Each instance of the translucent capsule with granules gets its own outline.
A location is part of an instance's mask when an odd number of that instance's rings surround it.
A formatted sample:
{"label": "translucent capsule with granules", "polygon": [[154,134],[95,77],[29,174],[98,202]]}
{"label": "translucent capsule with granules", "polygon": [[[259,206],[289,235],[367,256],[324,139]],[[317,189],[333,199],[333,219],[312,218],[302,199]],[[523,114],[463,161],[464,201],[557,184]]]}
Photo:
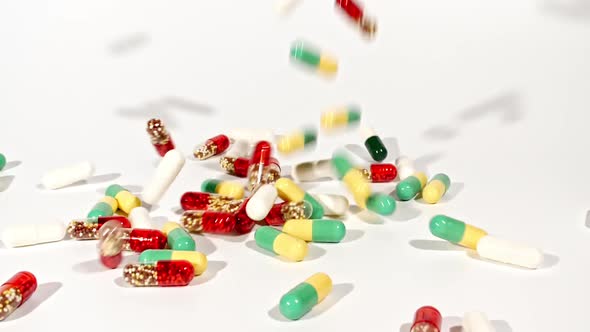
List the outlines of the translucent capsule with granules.
{"label": "translucent capsule with granules", "polygon": [[206,192],[186,192],[181,197],[180,203],[182,209],[186,211],[191,210],[202,210],[226,212],[235,213],[244,202],[244,199],[236,199],[232,197],[214,194]]}
{"label": "translucent capsule with granules", "polygon": [[167,261],[159,261],[149,264],[129,264],[124,267],[123,274],[125,281],[134,286],[140,287],[147,286],[169,287],[170,286],[186,286],[191,282],[194,276],[194,267],[189,261],[183,260],[171,260]]}
{"label": "translucent capsule with granules", "polygon": [[224,234],[233,232],[236,225],[236,219],[233,213],[213,211],[185,211],[181,218],[182,225],[190,232],[220,233]]}
{"label": "translucent capsule with granules", "polygon": [[152,144],[160,156],[163,157],[169,151],[174,149],[175,147],[174,143],[171,137],[163,123],[160,119],[154,119],[156,118],[148,120],[146,130],[150,137]]}
{"label": "translucent capsule with granules", "polygon": [[209,139],[203,144],[195,148],[193,153],[195,157],[200,160],[205,160],[213,156],[218,155],[222,153],[227,150],[230,144],[230,139],[225,135],[218,135]]}
{"label": "translucent capsule with granules", "polygon": [[0,321],[5,319],[30,298],[37,288],[37,282],[36,278],[31,272],[22,271],[17,273],[11,278],[0,286]]}
{"label": "translucent capsule with granules", "polygon": [[108,217],[103,217],[93,218],[82,220],[74,220],[70,222],[67,228],[67,232],[70,237],[77,240],[89,240],[98,239],[98,231],[107,221],[114,220],[120,223],[123,228],[131,228],[131,224],[127,218],[123,216],[110,216]]}

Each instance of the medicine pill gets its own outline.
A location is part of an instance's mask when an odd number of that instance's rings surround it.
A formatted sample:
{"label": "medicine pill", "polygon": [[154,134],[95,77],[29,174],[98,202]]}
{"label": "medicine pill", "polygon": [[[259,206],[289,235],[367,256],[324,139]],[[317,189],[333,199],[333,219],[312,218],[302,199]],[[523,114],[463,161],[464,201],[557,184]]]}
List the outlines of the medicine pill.
{"label": "medicine pill", "polygon": [[228,181],[224,181],[216,179],[208,179],[203,181],[201,185],[201,191],[209,193],[214,193],[218,194],[222,196],[230,197],[234,199],[243,199],[245,192],[243,185],[237,182]]}
{"label": "medicine pill", "polygon": [[257,246],[293,261],[302,261],[308,253],[308,246],[306,242],[290,235],[281,232],[269,226],[264,226],[257,229],[255,233],[255,239]]}
{"label": "medicine pill", "polygon": [[338,69],[338,64],[336,59],[317,50],[313,48],[313,47],[302,42],[295,42],[291,48],[290,54],[291,58],[297,61],[302,64],[309,66],[311,68],[315,69],[319,72],[325,74],[332,75],[336,73]]}
{"label": "medicine pill", "polygon": [[189,262],[193,265],[194,271],[194,275],[201,275],[207,269],[208,261],[206,256],[202,253],[195,251],[183,251],[160,249],[149,249],[151,250],[146,250],[141,253],[138,260],[142,264],[151,264],[160,261],[175,260],[173,261],[184,260]]}
{"label": "medicine pill", "polygon": [[538,249],[510,241],[497,238],[489,235],[481,238],[477,244],[477,252],[480,257],[512,265],[533,269],[540,267],[543,262],[544,254]]}
{"label": "medicine pill", "polygon": [[157,261],[156,263],[148,264],[130,264],[126,265],[123,271],[123,274],[125,281],[134,286],[142,287],[147,286],[157,286],[161,287],[176,286],[186,286],[191,282],[195,274],[193,266],[189,261],[183,260],[171,260],[169,261]]}
{"label": "medicine pill", "polygon": [[277,190],[279,197],[285,201],[291,202],[295,202],[307,201],[312,207],[312,212],[311,219],[317,219],[322,218],[324,214],[323,208],[319,202],[309,194],[304,191],[296,184],[291,180],[287,178],[281,178],[276,181],[275,186]]}
{"label": "medicine pill", "polygon": [[39,244],[51,242],[61,241],[64,237],[66,233],[66,228],[64,224],[60,222],[54,222],[56,223],[43,224],[13,225],[5,228],[2,234],[2,241],[6,247],[12,248]]}
{"label": "medicine pill", "polygon": [[321,128],[329,131],[331,130],[355,126],[360,123],[361,117],[361,113],[360,108],[354,105],[348,105],[350,106],[338,107],[329,110],[322,113],[320,121],[321,123]]}
{"label": "medicine pill", "polygon": [[440,332],[442,323],[442,317],[439,311],[435,308],[431,306],[425,306],[420,308],[416,311],[415,316],[410,332]]}
{"label": "medicine pill", "polygon": [[52,170],[44,174],[41,181],[43,185],[46,189],[57,189],[76,183],[76,182],[86,180],[94,174],[94,166],[90,161],[84,162],[61,168]]}
{"label": "medicine pill", "polygon": [[191,235],[183,228],[178,223],[172,222],[168,222],[163,225],[162,231],[167,237],[168,246],[173,250],[178,251],[192,251],[196,250],[196,246],[195,241]]}
{"label": "medicine pill", "polygon": [[401,201],[407,201],[413,199],[424,187],[426,185],[427,179],[426,175],[422,172],[417,172],[412,175],[399,182],[396,187],[396,193]]}
{"label": "medicine pill", "polygon": [[348,199],[344,196],[340,195],[326,194],[313,194],[312,196],[321,204],[324,210],[324,214],[327,216],[341,216],[345,215],[349,208],[349,203]]}
{"label": "medicine pill", "polygon": [[314,306],[324,300],[329,293],[331,292],[333,287],[331,278],[326,273],[316,273],[298,285],[282,296],[279,306],[279,309],[283,316],[289,319],[294,320],[299,319],[312,310]]}
{"label": "medicine pill", "polygon": [[365,147],[371,156],[374,161],[380,162],[386,159],[388,152],[383,142],[379,136],[375,132],[372,128],[364,127],[366,128],[361,128],[361,135],[363,138]]}
{"label": "medicine pill", "polygon": [[148,120],[146,130],[150,137],[152,144],[158,153],[162,158],[166,153],[175,148],[174,143],[169,133],[161,120],[156,118]]}
{"label": "medicine pill", "polygon": [[144,207],[137,207],[132,209],[128,215],[128,218],[131,223],[132,227],[133,228],[146,229],[150,229],[154,228],[151,218],[149,215],[149,211]]}
{"label": "medicine pill", "polygon": [[293,236],[308,242],[317,242],[336,243],[342,241],[346,234],[346,228],[343,222],[339,220],[319,219],[309,220],[311,219],[299,220],[288,220],[284,225],[282,231]]}
{"label": "medicine pill", "polygon": [[325,178],[334,179],[335,177],[332,167],[330,158],[325,160],[321,160],[301,163],[294,166],[291,174],[294,179],[298,182],[305,182],[316,181],[320,179]]}
{"label": "medicine pill", "polygon": [[426,203],[434,204],[437,203],[444,195],[447,191],[450,186],[450,178],[446,174],[440,173],[434,176],[426,185],[422,191],[422,197]]}
{"label": "medicine pill", "polygon": [[200,160],[205,160],[213,156],[218,155],[226,151],[230,144],[230,139],[225,135],[218,135],[209,139],[203,144],[195,148],[193,153],[195,157]]}
{"label": "medicine pill", "polygon": [[30,298],[37,288],[37,282],[36,278],[31,272],[21,271],[16,274],[6,282],[0,286],[0,322],[5,319]]}
{"label": "medicine pill", "polygon": [[277,148],[280,153],[287,154],[302,150],[306,147],[313,145],[317,139],[317,130],[310,128],[305,128],[307,129],[300,130],[280,138],[277,144]]}
{"label": "medicine pill", "polygon": [[478,243],[483,237],[487,235],[487,232],[481,229],[445,215],[435,215],[431,220],[429,225],[431,233],[435,236],[456,244],[472,249],[476,249]]}
{"label": "medicine pill", "polygon": [[167,152],[160,162],[155,173],[143,192],[142,197],[143,201],[151,205],[157,204],[175,179],[185,164],[185,157],[179,150],[175,149]]}
{"label": "medicine pill", "polygon": [[283,202],[275,204],[273,206],[264,220],[268,225],[273,226],[280,226],[284,224],[287,220],[296,219],[307,219],[311,217],[313,210],[311,204],[305,201],[299,202]]}
{"label": "medicine pill", "polygon": [[272,208],[276,200],[277,196],[277,190],[274,185],[268,184],[264,184],[259,187],[251,196],[246,203],[246,212],[249,218],[255,221],[260,221],[264,219]]}
{"label": "medicine pill", "polygon": [[412,175],[416,172],[413,161],[407,157],[405,156],[401,156],[396,159],[396,165],[398,172],[398,174],[400,181],[403,180]]}
{"label": "medicine pill", "polygon": [[128,214],[129,214],[131,210],[137,207],[141,206],[141,202],[138,197],[134,195],[127,190],[123,187],[117,184],[113,184],[108,187],[105,192],[105,195],[115,198],[117,201],[119,209],[123,211]]}

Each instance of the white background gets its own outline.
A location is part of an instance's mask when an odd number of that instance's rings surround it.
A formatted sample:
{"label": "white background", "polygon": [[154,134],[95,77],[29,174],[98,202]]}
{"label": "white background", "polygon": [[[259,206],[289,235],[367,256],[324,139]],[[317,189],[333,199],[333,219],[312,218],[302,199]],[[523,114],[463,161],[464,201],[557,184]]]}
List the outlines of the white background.
{"label": "white background", "polygon": [[[461,324],[459,319],[465,311],[484,310],[500,331],[587,331],[587,298],[590,275],[588,243],[590,232],[585,225],[588,200],[590,75],[590,6],[587,2],[493,1],[364,0],[366,9],[378,17],[379,30],[375,41],[367,42],[330,1],[305,1],[286,19],[274,14],[272,1],[54,1],[3,1],[0,5],[0,150],[11,162],[0,174],[0,231],[11,224],[40,223],[84,217],[109,184],[116,182],[140,192],[159,160],[145,132],[145,123],[151,116],[162,116],[179,148],[189,154],[196,143],[234,127],[273,127],[281,134],[308,124],[318,125],[322,109],[354,102],[362,106],[364,123],[374,126],[388,144],[391,161],[401,152],[414,158],[430,175],[445,171],[455,183],[442,203],[430,207],[418,201],[400,203],[393,217],[367,221],[352,215],[345,220],[350,233],[341,245],[314,245],[308,260],[292,264],[260,252],[253,244],[253,233],[246,236],[196,236],[198,249],[209,255],[210,269],[188,287],[171,289],[137,289],[124,286],[121,269],[105,271],[97,262],[96,243],[68,241],[19,249],[0,249],[0,278],[7,279],[21,269],[35,273],[40,287],[31,299],[1,325],[2,331],[36,331],[76,327],[86,331],[121,330],[173,330],[177,329],[265,331],[334,329],[408,332],[416,308],[434,304],[445,316],[444,331]],[[500,237],[523,241],[546,251],[546,264],[540,270],[528,270],[482,261],[433,237],[427,229],[430,216],[442,212],[478,226]],[[275,308],[282,294],[318,270],[330,274],[335,284],[334,292],[301,321],[285,323]],[[222,176],[215,160],[204,162],[190,160],[152,215],[158,224],[178,218],[179,196],[187,190],[198,190],[203,179]],[[336,79],[328,80],[289,63],[289,45],[300,37],[337,56],[340,66]],[[45,170],[89,159],[97,164],[97,176],[87,183],[52,192],[38,186]],[[285,172],[296,162],[329,157],[334,149],[343,145],[366,159],[357,133],[332,137],[320,136],[317,151],[281,159]],[[344,187],[335,181],[304,185],[309,192],[344,193]],[[395,184],[374,185],[376,191],[391,192]]]}

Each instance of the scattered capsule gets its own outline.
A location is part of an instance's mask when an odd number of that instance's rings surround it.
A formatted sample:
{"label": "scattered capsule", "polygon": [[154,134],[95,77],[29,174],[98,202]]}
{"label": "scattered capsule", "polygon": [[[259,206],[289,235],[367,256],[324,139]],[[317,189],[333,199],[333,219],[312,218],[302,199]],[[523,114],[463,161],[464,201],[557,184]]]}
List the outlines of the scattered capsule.
{"label": "scattered capsule", "polygon": [[314,194],[313,196],[322,206],[324,210],[324,214],[327,216],[341,216],[345,215],[349,208],[349,203],[348,199],[344,196],[340,195],[324,194]]}
{"label": "scattered capsule", "polygon": [[186,192],[181,197],[180,203],[182,209],[186,211],[191,210],[204,210],[226,212],[235,213],[244,202],[244,199],[235,199],[232,197],[225,196],[203,192]]}
{"label": "scattered capsule", "polygon": [[365,146],[367,150],[371,156],[374,161],[380,162],[386,159],[388,152],[383,142],[379,136],[375,132],[372,128],[365,127],[361,129],[361,133],[363,137]]}
{"label": "scattered capsule", "polygon": [[273,206],[268,214],[264,219],[267,224],[271,226],[280,226],[284,224],[287,220],[298,219],[307,219],[311,217],[313,210],[313,208],[309,202],[305,201],[299,202],[284,202],[278,203]]}
{"label": "scattered capsule", "polygon": [[138,197],[134,195],[127,190],[123,187],[117,184],[108,186],[106,190],[105,195],[115,198],[117,201],[119,209],[123,211],[128,214],[131,210],[137,207],[141,206],[141,202]]}
{"label": "scattered capsule", "polygon": [[413,161],[407,157],[403,156],[401,156],[396,159],[396,164],[398,172],[399,178],[401,180],[403,180],[412,175],[416,172]]}
{"label": "scattered capsule", "polygon": [[312,213],[311,218],[316,219],[323,218],[324,212],[322,205],[312,196],[304,191],[296,184],[291,180],[287,178],[280,178],[275,184],[279,197],[285,201],[292,202],[298,202],[305,201],[311,204],[312,208]]}
{"label": "scattered capsule", "polygon": [[240,206],[237,212],[234,213],[235,222],[235,226],[234,230],[239,234],[245,234],[250,232],[253,228],[256,222],[247,215],[246,209],[248,201],[246,199],[245,203]]}
{"label": "scattered capsule", "polygon": [[168,246],[173,250],[178,251],[192,251],[196,250],[196,246],[195,241],[191,235],[176,222],[168,222],[163,225],[162,231],[167,237]]}
{"label": "scattered capsule", "polygon": [[220,164],[221,168],[227,172],[228,174],[237,176],[242,178],[247,177],[248,171],[250,164],[250,159],[243,157],[237,157],[225,156],[220,159]]}
{"label": "scattered capsule", "polygon": [[52,190],[57,189],[76,183],[76,182],[86,180],[94,174],[95,169],[93,163],[88,161],[61,168],[52,170],[44,174],[41,181],[44,187]]}
{"label": "scattered capsule", "polygon": [[236,223],[236,219],[233,213],[213,211],[185,211],[181,218],[182,225],[190,232],[223,233],[230,233],[234,230]]}
{"label": "scattered capsule", "polygon": [[374,18],[365,15],[363,8],[353,0],[336,0],[336,5],[344,11],[348,15],[350,19],[356,23],[364,34],[369,37],[373,37],[376,31],[376,23]]}
{"label": "scattered capsule", "polygon": [[386,216],[391,215],[395,212],[396,207],[396,203],[394,199],[390,195],[379,193],[373,193],[367,198],[366,205],[367,209],[380,215]]}
{"label": "scattered capsule", "polygon": [[295,42],[291,48],[290,54],[291,58],[301,63],[309,66],[315,69],[324,74],[332,75],[336,73],[338,69],[338,65],[337,60],[331,57],[323,54],[302,42]]}
{"label": "scattered capsule", "polygon": [[441,173],[435,175],[427,184],[422,191],[422,197],[427,203],[434,204],[438,202],[444,195],[450,186],[450,178],[445,174]]}
{"label": "scattered capsule", "polygon": [[176,286],[186,286],[191,282],[195,274],[193,266],[189,261],[183,260],[171,260],[169,261],[157,261],[156,263],[148,264],[130,264],[126,265],[123,271],[123,276],[128,283],[134,286],[157,286],[161,287]]}
{"label": "scattered capsule", "polygon": [[323,178],[327,178],[331,179],[335,178],[330,159],[322,160],[301,163],[294,166],[292,170],[292,177],[298,182],[305,182],[316,181]]}
{"label": "scattered capsule", "polygon": [[422,189],[425,185],[427,181],[426,175],[422,172],[417,172],[412,175],[399,182],[396,187],[396,191],[397,195],[401,201],[407,201],[415,197]]}
{"label": "scattered capsule", "polygon": [[17,273],[11,278],[0,286],[0,322],[5,319],[30,298],[37,288],[37,282],[36,278],[31,272],[22,271]]}
{"label": "scattered capsule", "polygon": [[6,165],[6,158],[1,152],[0,155],[0,172]]}
{"label": "scattered capsule", "polygon": [[132,209],[128,215],[129,221],[131,222],[132,228],[146,229],[150,229],[154,228],[151,217],[149,215],[149,211],[144,207],[137,207]]}
{"label": "scattered capsule", "polygon": [[154,174],[142,194],[143,201],[151,205],[157,204],[180,172],[185,164],[185,158],[181,151],[175,149],[167,152],[160,162]]}
{"label": "scattered capsule", "polygon": [[142,264],[151,264],[160,261],[175,261],[184,260],[190,262],[194,269],[194,275],[201,275],[207,269],[208,261],[206,256],[202,253],[195,251],[183,251],[160,249],[149,249],[151,250],[146,250],[141,253],[138,260]]}
{"label": "scattered capsule", "polygon": [[246,203],[246,213],[249,218],[255,221],[260,221],[264,219],[272,208],[277,197],[277,190],[274,185],[268,184],[263,185],[259,186]]}
{"label": "scattered capsule", "polygon": [[194,153],[193,153],[196,158],[200,160],[205,160],[213,156],[218,155],[226,151],[230,144],[230,139],[225,135],[218,135],[209,139],[203,144],[194,149]]}
{"label": "scattered capsule", "polygon": [[282,296],[280,301],[279,308],[282,315],[291,320],[296,320],[302,317],[307,313],[312,310],[312,308],[326,298],[327,295],[331,292],[333,287],[331,278],[326,273],[316,273]]}
{"label": "scattered capsule", "polygon": [[265,141],[260,141],[255,145],[252,155],[248,172],[248,183],[247,187],[249,191],[253,191],[258,186],[262,184],[271,184],[277,181],[280,177],[280,166],[276,160],[277,159],[272,158],[272,148],[269,142]]}
{"label": "scattered capsule", "polygon": [[277,230],[269,226],[262,226],[255,231],[255,239],[257,246],[293,261],[302,261],[308,253],[308,246],[306,242],[302,240]]}
{"label": "scattered capsule", "polygon": [[230,197],[234,199],[243,199],[245,191],[243,186],[237,182],[225,181],[214,179],[208,179],[203,182],[201,186],[201,191],[209,193],[214,193],[218,194],[222,196]]}
{"label": "scattered capsule", "polygon": [[346,106],[337,108],[324,112],[321,116],[321,127],[324,129],[329,130],[346,127],[350,127],[356,125],[360,122],[361,117],[361,113],[360,109],[356,106]]}
{"label": "scattered capsule", "polygon": [[464,332],[495,332],[496,330],[491,323],[487,317],[484,312],[468,312],[463,315],[462,330]]}
{"label": "scattered capsule", "polygon": [[12,248],[17,247],[27,246],[45,243],[60,241],[64,238],[66,232],[66,228],[64,224],[60,222],[54,222],[56,223],[44,224],[16,225],[9,226],[2,232],[2,241],[6,247]]}
{"label": "scattered capsule", "polygon": [[294,220],[288,220],[284,225],[282,231],[293,236],[308,242],[313,242],[338,243],[346,236],[346,228],[343,222],[339,220],[319,219],[308,219],[300,220],[296,219]]}
{"label": "scattered capsule", "polygon": [[441,331],[442,317],[439,311],[435,308],[431,306],[423,306],[416,311],[414,321],[410,330],[410,332],[437,332]]}
{"label": "scattered capsule", "polygon": [[477,247],[476,249],[479,256],[483,258],[530,269],[537,269],[543,262],[544,254],[538,249],[517,243],[497,238],[488,235],[481,238],[477,243]]}
{"label": "scattered capsule", "polygon": [[397,175],[397,171],[396,167],[392,164],[386,163],[381,164],[372,164],[369,169],[360,169],[363,174],[368,181],[374,183],[385,183],[394,181]]}
{"label": "scattered capsule", "polygon": [[456,244],[472,249],[476,249],[478,242],[488,233],[481,229],[458,220],[444,215],[435,215],[430,221],[429,227],[432,234],[435,236]]}
{"label": "scattered capsule", "polygon": [[131,228],[131,224],[127,218],[122,216],[111,216],[105,217],[92,218],[84,220],[74,220],[70,222],[67,228],[67,232],[70,237],[77,240],[89,240],[98,239],[98,231],[106,222],[110,220],[114,220],[120,223],[122,228]]}
{"label": "scattered capsule", "polygon": [[91,218],[106,217],[111,216],[118,210],[118,204],[115,198],[109,196],[105,196],[97,203],[93,207],[89,213],[88,212],[87,218]]}
{"label": "scattered capsule", "polygon": [[277,148],[280,153],[287,154],[298,151],[302,150],[306,147],[313,145],[317,139],[317,130],[312,128],[307,128],[290,134],[279,139],[277,144]]}
{"label": "scattered capsule", "polygon": [[158,153],[161,157],[165,156],[167,152],[174,149],[175,147],[174,143],[170,135],[166,129],[162,121],[156,118],[148,120],[146,130],[150,137],[152,144]]}
{"label": "scattered capsule", "polygon": [[366,208],[366,202],[371,194],[371,189],[365,178],[359,170],[354,168],[346,156],[341,153],[335,153],[332,159],[332,164],[338,178],[342,180],[351,194],[352,194],[357,205],[362,208]]}

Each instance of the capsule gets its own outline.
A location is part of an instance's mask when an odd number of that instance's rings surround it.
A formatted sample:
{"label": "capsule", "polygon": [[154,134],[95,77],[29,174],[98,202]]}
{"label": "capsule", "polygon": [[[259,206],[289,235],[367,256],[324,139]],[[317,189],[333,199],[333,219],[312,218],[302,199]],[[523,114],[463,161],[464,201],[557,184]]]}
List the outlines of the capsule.
{"label": "capsule", "polygon": [[394,181],[397,175],[397,171],[396,167],[392,164],[388,163],[384,163],[382,164],[374,164],[370,165],[369,169],[360,169],[364,176],[367,181],[374,183],[385,183]]}
{"label": "capsule", "polygon": [[464,332],[495,332],[495,329],[487,317],[484,312],[468,312],[463,315],[462,330]]}
{"label": "capsule", "polygon": [[148,286],[166,287],[171,286],[186,286],[191,282],[195,274],[193,266],[189,261],[183,260],[170,260],[168,261],[157,261],[156,263],[148,264],[129,264],[125,266],[123,273],[125,280],[130,284],[137,287]]}
{"label": "capsule", "polygon": [[277,190],[274,185],[268,184],[260,185],[248,200],[245,209],[246,213],[249,218],[255,221],[260,221],[264,219],[272,208],[277,197]]}
{"label": "capsule", "polygon": [[332,75],[336,73],[338,69],[338,64],[336,59],[330,56],[323,54],[319,51],[308,45],[302,42],[296,42],[292,45],[290,53],[291,59],[295,60],[310,67],[315,69],[323,74]]}
{"label": "capsule", "polygon": [[517,266],[533,269],[540,267],[544,258],[544,254],[538,249],[517,243],[497,238],[488,235],[483,237],[477,242],[476,249],[479,256],[483,258]]}
{"label": "capsule", "polygon": [[0,287],[0,321],[2,321],[10,315],[19,307],[29,299],[35,291],[37,287],[37,282],[36,278],[31,272],[22,271],[17,273]]}
{"label": "capsule", "polygon": [[361,129],[361,134],[364,140],[364,144],[367,150],[371,156],[374,161],[380,162],[386,159],[388,152],[383,142],[379,136],[375,132],[372,128],[365,127]]}
{"label": "capsule", "polygon": [[230,197],[234,199],[242,199],[245,193],[244,188],[241,184],[237,182],[217,180],[218,179],[208,179],[203,182],[201,186],[201,191],[209,193],[214,193],[218,194],[222,196]]}
{"label": "capsule", "polygon": [[132,209],[128,216],[130,223],[131,221],[132,228],[146,229],[150,229],[154,228],[151,217],[149,215],[149,211],[144,207],[137,207]]}
{"label": "capsule", "polygon": [[361,119],[361,112],[358,106],[352,105],[347,106],[335,108],[326,112],[322,113],[321,118],[321,128],[326,130],[330,130],[354,126],[359,124]]}
{"label": "capsule", "polygon": [[423,306],[416,311],[414,321],[410,330],[410,332],[441,332],[442,317],[439,311],[435,308],[431,306]]}
{"label": "capsule", "polygon": [[407,157],[405,156],[401,156],[396,159],[396,164],[400,181],[403,180],[412,175],[416,172],[413,161]]}
{"label": "capsule", "polygon": [[218,135],[209,139],[203,144],[195,148],[193,153],[195,157],[200,160],[205,160],[213,156],[219,155],[227,150],[230,144],[230,139],[225,135]]}
{"label": "capsule", "polygon": [[76,183],[76,182],[86,180],[94,174],[95,169],[93,163],[87,161],[84,162],[65,167],[52,170],[43,175],[41,182],[46,189],[50,189],[52,190],[57,189]]}
{"label": "capsule", "polygon": [[336,0],[336,5],[344,11],[352,21],[356,23],[366,37],[373,37],[375,33],[377,28],[376,23],[374,18],[365,15],[363,8],[357,3],[353,0]]}
{"label": "capsule", "polygon": [[213,194],[205,192],[187,192],[182,195],[180,202],[182,209],[186,211],[189,210],[204,210],[226,212],[235,213],[244,202],[244,199],[235,199],[231,197]]}
{"label": "capsule", "polygon": [[349,208],[349,203],[348,199],[344,196],[340,195],[324,194],[314,194],[313,196],[322,206],[324,210],[324,214],[327,216],[341,216],[345,215]]}
{"label": "capsule", "polygon": [[481,229],[465,223],[456,219],[443,215],[435,215],[430,221],[430,225],[429,225],[431,233],[435,236],[456,244],[472,249],[476,249],[478,243],[483,237],[487,235],[487,232]]}
{"label": "capsule", "polygon": [[191,232],[221,233],[230,233],[235,229],[236,220],[233,214],[225,212],[209,211],[185,211],[181,218],[181,222],[184,228]]}
{"label": "capsule", "polygon": [[434,176],[427,184],[422,191],[422,196],[425,202],[432,204],[437,203],[444,195],[447,191],[450,186],[450,178],[446,174],[440,173]]}
{"label": "capsule", "polygon": [[283,137],[279,140],[277,144],[277,148],[279,152],[285,154],[289,154],[294,152],[299,151],[314,144],[317,140],[317,130],[313,128],[308,128],[306,129],[300,130]]}
{"label": "capsule", "polygon": [[138,260],[142,264],[151,264],[160,261],[175,261],[184,260],[189,262],[192,264],[194,271],[194,275],[201,275],[207,269],[208,261],[206,256],[202,253],[195,251],[181,251],[161,249],[157,250],[152,249],[146,250],[141,253]]}
{"label": "capsule", "polygon": [[151,205],[157,204],[181,171],[185,163],[185,158],[181,151],[175,149],[167,152],[158,165],[154,174],[142,193],[142,197],[143,201]]}
{"label": "capsule", "polygon": [[134,195],[127,190],[123,187],[117,184],[108,186],[106,190],[105,195],[115,198],[117,201],[119,209],[123,211],[128,214],[131,210],[137,207],[141,206],[141,202],[138,197]]}
{"label": "capsule", "polygon": [[228,174],[243,178],[247,177],[248,171],[250,164],[250,159],[243,157],[237,157],[225,156],[220,159],[220,164],[221,168],[227,172]]}
{"label": "capsule", "polygon": [[0,155],[0,172],[6,165],[6,158],[1,152]]}
{"label": "capsule", "polygon": [[401,201],[407,201],[414,198],[422,189],[425,185],[427,181],[426,175],[422,172],[416,172],[414,174],[399,182],[396,187],[396,191],[397,195]]}
{"label": "capsule", "polygon": [[160,119],[153,118],[148,121],[146,130],[150,137],[152,144],[158,153],[161,157],[165,156],[167,152],[174,149],[175,147],[174,143],[171,137],[163,123]]}
{"label": "capsule", "polygon": [[371,194],[371,189],[365,178],[359,170],[354,168],[346,156],[340,153],[336,153],[332,159],[332,164],[338,178],[342,180],[351,194],[352,194],[357,205],[362,208],[366,208],[366,202]]}
{"label": "capsule", "polygon": [[173,250],[178,251],[192,251],[196,250],[196,246],[195,241],[190,234],[177,223],[173,222],[168,222],[163,225],[162,231],[167,237],[168,246]]}
{"label": "capsule", "polygon": [[269,226],[262,226],[255,231],[255,240],[257,245],[262,248],[293,261],[302,261],[308,253],[308,246],[306,242],[302,240],[277,230]]}
{"label": "capsule", "polygon": [[105,223],[99,230],[99,253],[101,262],[107,267],[112,268],[116,268],[120,263],[122,259],[122,251],[131,251],[140,253],[148,249],[164,249],[167,242],[166,236],[158,230],[148,229],[136,229],[122,228],[119,222],[112,220]]}
{"label": "capsule", "polygon": [[236,233],[241,234],[245,234],[250,232],[253,228],[255,224],[255,221],[249,217],[246,210],[249,199],[247,199],[233,215],[235,220],[235,229]]}
{"label": "capsule", "polygon": [[339,220],[319,219],[310,219],[300,220],[294,219],[296,220],[288,220],[284,225],[282,231],[293,236],[308,242],[329,243],[338,243],[346,236],[346,228],[343,222]]}
{"label": "capsule", "polygon": [[312,216],[313,209],[310,203],[306,201],[302,201],[300,202],[284,202],[278,203],[273,206],[268,214],[264,219],[267,224],[271,226],[280,226],[284,224],[287,220],[298,219],[308,219]]}
{"label": "capsule", "polygon": [[323,178],[327,178],[331,179],[335,178],[331,163],[331,159],[327,159],[325,160],[321,160],[301,163],[294,166],[291,174],[294,179],[298,182],[306,182],[317,181]]}
{"label": "capsule", "polygon": [[111,216],[118,210],[118,204],[115,198],[109,196],[105,196],[97,203],[93,207],[89,213],[88,212],[87,218],[91,218],[106,217]]}
{"label": "capsule", "polygon": [[45,243],[60,241],[64,238],[66,232],[66,228],[64,224],[60,222],[45,224],[14,225],[7,227],[2,234],[2,241],[6,247],[12,248],[17,247],[27,246]]}
{"label": "capsule", "polygon": [[280,301],[279,308],[282,315],[289,319],[294,320],[299,319],[312,310],[312,308],[326,298],[327,295],[331,292],[333,287],[331,278],[326,273],[316,273],[282,296]]}
{"label": "capsule", "polygon": [[262,184],[271,184],[277,181],[280,177],[280,167],[277,160],[272,158],[272,149],[270,143],[266,141],[259,141],[256,145],[252,154],[248,171],[248,182],[247,189],[252,192],[258,186]]}
{"label": "capsule", "polygon": [[127,218],[122,216],[110,216],[108,217],[104,217],[94,218],[83,220],[74,220],[70,222],[67,228],[67,232],[70,237],[77,240],[89,240],[98,239],[98,231],[106,222],[110,220],[114,220],[120,223],[121,227],[126,228],[131,228],[131,224]]}
{"label": "capsule", "polygon": [[279,197],[285,201],[292,202],[298,202],[305,201],[309,203],[312,207],[312,215],[309,217],[313,219],[318,219],[323,217],[324,213],[323,208],[319,202],[309,194],[304,191],[296,184],[291,180],[287,178],[280,178],[275,184]]}
{"label": "capsule", "polygon": [[367,209],[371,211],[380,215],[387,216],[392,215],[395,211],[396,207],[396,203],[393,197],[389,195],[381,193],[373,193],[367,198],[366,205]]}

